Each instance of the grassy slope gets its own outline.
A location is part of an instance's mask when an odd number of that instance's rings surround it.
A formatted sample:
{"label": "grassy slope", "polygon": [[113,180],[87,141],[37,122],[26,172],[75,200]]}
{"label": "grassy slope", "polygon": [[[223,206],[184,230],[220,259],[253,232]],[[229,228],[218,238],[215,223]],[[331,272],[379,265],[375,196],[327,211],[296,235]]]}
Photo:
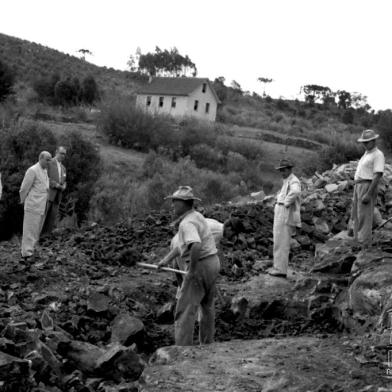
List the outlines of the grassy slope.
{"label": "grassy slope", "polygon": [[56,72],[64,77],[69,76],[73,77],[76,76],[81,79],[89,75],[94,76],[101,90],[109,93],[114,92],[124,95],[132,95],[139,86],[139,81],[135,80],[132,73],[104,67],[100,67],[78,58],[41,45],[24,40],[0,34],[0,59],[9,65],[16,72],[18,83],[22,82],[25,84],[30,84],[36,79],[49,76]]}

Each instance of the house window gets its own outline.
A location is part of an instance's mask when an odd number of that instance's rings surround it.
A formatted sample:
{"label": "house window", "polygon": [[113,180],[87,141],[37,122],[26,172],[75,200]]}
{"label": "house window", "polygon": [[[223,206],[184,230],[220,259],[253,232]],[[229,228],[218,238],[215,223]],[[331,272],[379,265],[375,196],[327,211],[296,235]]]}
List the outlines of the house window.
{"label": "house window", "polygon": [[210,103],[206,103],[205,109],[205,113],[209,113],[210,105]]}
{"label": "house window", "polygon": [[151,104],[151,96],[147,96],[146,101],[146,106],[150,106]]}
{"label": "house window", "polygon": [[202,88],[202,92],[205,93],[207,88],[207,83],[203,83]]}
{"label": "house window", "polygon": [[197,111],[198,110],[198,106],[199,102],[200,101],[196,100],[194,102],[194,111]]}
{"label": "house window", "polygon": [[164,97],[159,97],[159,107],[163,107],[164,99]]}
{"label": "house window", "polygon": [[177,107],[176,106],[176,97],[172,97],[171,106],[173,108]]}

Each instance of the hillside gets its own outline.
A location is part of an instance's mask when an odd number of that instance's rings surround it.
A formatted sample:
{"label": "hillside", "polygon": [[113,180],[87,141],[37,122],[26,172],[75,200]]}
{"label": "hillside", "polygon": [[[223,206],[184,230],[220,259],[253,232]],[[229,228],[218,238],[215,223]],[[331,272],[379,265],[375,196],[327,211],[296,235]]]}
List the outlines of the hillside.
{"label": "hillside", "polygon": [[95,78],[101,90],[109,92],[115,92],[124,95],[132,95],[139,85],[138,79],[141,76],[136,76],[129,72],[116,70],[112,68],[100,67],[86,61],[75,56],[69,55],[33,42],[13,37],[0,33],[0,56],[1,60],[8,64],[16,73],[17,81],[30,85],[37,79],[49,76],[54,73],[58,73],[63,76],[76,76],[82,78],[91,75]]}

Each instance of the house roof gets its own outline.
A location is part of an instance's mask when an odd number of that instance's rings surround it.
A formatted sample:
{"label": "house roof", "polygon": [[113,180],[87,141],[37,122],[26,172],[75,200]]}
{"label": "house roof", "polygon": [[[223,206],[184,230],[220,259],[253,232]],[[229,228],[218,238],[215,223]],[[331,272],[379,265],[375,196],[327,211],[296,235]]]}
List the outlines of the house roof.
{"label": "house roof", "polygon": [[211,83],[208,78],[172,77],[154,77],[150,83],[142,87],[138,92],[138,94],[165,95],[184,96],[188,96],[200,86],[204,83],[208,84],[218,103],[221,103]]}

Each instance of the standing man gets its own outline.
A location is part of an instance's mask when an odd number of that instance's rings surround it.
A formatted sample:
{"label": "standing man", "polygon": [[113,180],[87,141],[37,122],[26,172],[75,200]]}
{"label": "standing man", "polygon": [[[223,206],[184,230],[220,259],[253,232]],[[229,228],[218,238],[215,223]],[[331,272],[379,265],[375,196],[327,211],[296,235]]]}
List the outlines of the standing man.
{"label": "standing man", "polygon": [[39,154],[39,162],[29,168],[26,172],[19,192],[21,201],[24,206],[23,234],[22,239],[22,246],[21,253],[23,258],[27,259],[33,255],[35,246],[39,238],[44,220],[49,188],[49,180],[47,172],[48,165],[52,158],[50,152],[44,151]]}
{"label": "standing man", "polygon": [[273,276],[287,278],[287,273],[290,246],[290,240],[295,231],[296,227],[301,227],[300,208],[300,203],[301,185],[299,180],[292,172],[293,165],[288,159],[281,159],[279,166],[275,168],[280,171],[283,179],[283,185],[278,195],[274,213],[273,236],[273,267],[268,273]]}
{"label": "standing man", "polygon": [[66,188],[66,170],[62,162],[64,161],[66,154],[66,148],[60,145],[56,150],[55,156],[48,165],[48,173],[50,186],[46,216],[44,225],[42,230],[44,234],[49,234],[57,227],[59,215],[59,205],[61,201],[63,192]]}
{"label": "standing man", "polygon": [[362,143],[366,151],[359,161],[357,167],[354,178],[355,182],[351,218],[353,225],[354,235],[354,239],[366,246],[370,244],[372,239],[372,228],[375,202],[376,202],[378,190],[378,184],[383,174],[385,162],[384,154],[376,147],[376,139],[380,136],[370,129],[362,131],[362,135],[357,141]]}
{"label": "standing man", "polygon": [[200,344],[207,344],[213,342],[215,330],[215,298],[216,282],[220,268],[220,263],[217,253],[214,238],[203,215],[193,209],[194,201],[199,199],[193,195],[192,187],[187,186],[181,186],[169,197],[172,201],[178,227],[178,246],[181,259],[184,263],[187,274],[181,287],[178,297],[175,314],[175,344],[183,346],[193,344],[194,325],[199,307],[200,307],[200,317],[199,334]]}

